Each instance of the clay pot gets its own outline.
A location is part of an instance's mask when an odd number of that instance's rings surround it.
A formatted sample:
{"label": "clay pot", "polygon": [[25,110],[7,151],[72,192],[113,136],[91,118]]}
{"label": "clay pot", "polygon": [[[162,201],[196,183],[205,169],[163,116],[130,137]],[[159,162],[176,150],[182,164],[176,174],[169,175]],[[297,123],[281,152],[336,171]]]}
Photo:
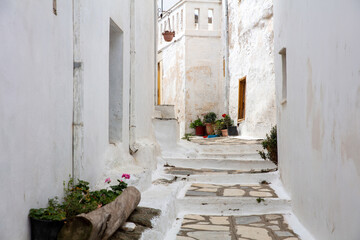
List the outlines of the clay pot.
{"label": "clay pot", "polygon": [[162,33],[163,36],[165,41],[167,42],[171,42],[174,37],[175,37],[175,33],[174,31],[170,32],[171,31],[164,31],[166,32]]}
{"label": "clay pot", "polygon": [[206,125],[206,131],[207,135],[213,135],[214,133],[214,128],[212,123],[208,123],[204,124]]}
{"label": "clay pot", "polygon": [[198,136],[204,136],[205,134],[205,127],[203,126],[197,126],[195,129],[195,135]]}
{"label": "clay pot", "polygon": [[224,137],[228,137],[228,129],[224,129],[222,130],[221,130],[223,138]]}

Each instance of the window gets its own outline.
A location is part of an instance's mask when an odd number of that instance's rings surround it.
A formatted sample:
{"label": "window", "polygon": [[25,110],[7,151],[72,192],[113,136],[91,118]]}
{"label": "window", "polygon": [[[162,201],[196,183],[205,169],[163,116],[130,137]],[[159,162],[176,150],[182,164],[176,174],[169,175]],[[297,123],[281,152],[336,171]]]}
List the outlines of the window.
{"label": "window", "polygon": [[181,26],[181,32],[183,29],[183,22],[184,24],[183,17],[183,10],[181,10],[181,18],[180,22]]}
{"label": "window", "polygon": [[213,30],[213,9],[208,9],[208,30]]}
{"label": "window", "polygon": [[194,17],[195,29],[198,30],[199,28],[199,19],[200,9],[196,8],[194,11]]}
{"label": "window", "polygon": [[172,29],[170,25],[169,27],[170,31],[175,31],[175,16],[172,16]]}
{"label": "window", "polygon": [[245,111],[246,93],[246,77],[245,77],[239,80],[239,94],[238,111],[238,122],[245,120]]}
{"label": "window", "polygon": [[160,24],[160,28],[158,32],[159,32],[159,41],[161,45],[162,42],[162,36],[163,28],[163,24]]}
{"label": "window", "polygon": [[110,32],[109,55],[109,143],[114,144],[121,142],[122,138],[122,132],[123,110],[123,33],[121,29],[110,19]]}
{"label": "window", "polygon": [[176,16],[176,32],[179,32],[179,13],[177,13]]}
{"label": "window", "polygon": [[287,99],[287,65],[286,52],[286,48],[284,48],[278,53],[281,55],[282,59],[282,95],[281,104],[282,104],[286,103]]}

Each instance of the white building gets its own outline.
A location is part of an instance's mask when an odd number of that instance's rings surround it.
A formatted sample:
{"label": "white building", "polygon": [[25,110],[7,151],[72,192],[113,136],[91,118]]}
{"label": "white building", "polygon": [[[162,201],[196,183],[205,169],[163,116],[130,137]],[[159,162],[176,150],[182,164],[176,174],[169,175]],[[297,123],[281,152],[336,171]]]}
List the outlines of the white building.
{"label": "white building", "polygon": [[360,197],[360,48],[359,44],[360,32],[360,1],[291,1],[281,0],[274,2],[275,48],[277,105],[279,160],[281,177],[287,190],[291,195],[294,212],[308,230],[319,240],[337,240],[341,239],[356,240],[360,238],[360,210],[358,206]]}
{"label": "white building", "polygon": [[[156,73],[155,50],[156,9],[154,1],[142,0],[102,1],[90,0],[56,1],[5,0],[0,2],[0,27],[1,35],[0,58],[0,181],[2,203],[0,207],[0,239],[30,239],[28,217],[29,208],[45,207],[48,199],[63,193],[63,181],[69,180],[69,175],[89,181],[93,184],[103,182],[105,175],[116,179],[124,172],[136,173],[145,169],[151,170],[155,165],[156,148],[151,120],[154,109],[154,99],[153,92]],[[130,156],[129,149],[136,153]]]}
{"label": "white building", "polygon": [[[229,113],[234,122],[238,123],[241,136],[264,137],[276,123],[273,41],[272,1],[267,0],[247,1],[230,0],[226,1],[213,0],[201,1],[195,1],[181,0],[169,10],[170,13],[159,20],[158,29],[159,29],[158,80],[157,103],[161,105],[174,105],[176,116],[180,124],[180,137],[186,132],[190,132],[189,123],[206,112],[213,111],[219,116],[224,113]],[[166,30],[174,30],[177,34],[171,43],[163,41],[161,34]]]}
{"label": "white building", "polygon": [[273,0],[227,0],[228,24],[228,41],[226,41],[229,55],[228,62],[228,97],[229,113],[232,119],[238,120],[239,126],[239,132],[244,136],[258,137],[263,138],[276,123],[275,92],[274,55],[273,8]]}
{"label": "white building", "polygon": [[[212,111],[220,114],[224,112],[223,99],[224,94],[223,85],[224,78],[223,71],[223,58],[221,38],[221,0],[194,1],[184,0],[179,2],[171,8],[169,14],[165,14],[158,24],[159,45],[158,50],[158,64],[157,105],[174,105],[175,109],[175,113],[180,125],[180,136],[183,136],[185,132],[190,132],[189,126],[190,122],[202,114],[208,112]],[[169,21],[171,29],[175,31],[175,38],[171,43],[165,42],[161,34],[166,30],[169,30]]]}

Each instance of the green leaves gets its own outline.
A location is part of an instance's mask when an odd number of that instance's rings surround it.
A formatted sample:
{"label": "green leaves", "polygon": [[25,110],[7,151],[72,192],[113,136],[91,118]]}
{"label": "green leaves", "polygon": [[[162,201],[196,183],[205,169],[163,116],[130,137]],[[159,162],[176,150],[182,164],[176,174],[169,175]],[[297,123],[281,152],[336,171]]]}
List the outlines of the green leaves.
{"label": "green leaves", "polygon": [[217,116],[214,112],[211,112],[207,113],[204,117],[204,123],[215,123]]}
{"label": "green leaves", "polygon": [[29,217],[36,219],[45,220],[63,220],[67,218],[70,218],[82,213],[86,213],[90,212],[115,200],[116,196],[117,198],[127,186],[127,184],[119,179],[117,185],[110,186],[111,190],[103,189],[95,191],[90,191],[89,182],[81,180],[75,185],[73,179],[71,178],[66,186],[64,181],[64,188],[65,194],[62,205],[58,202],[58,198],[49,199],[47,208],[30,209],[29,213]]}
{"label": "green leaves", "polygon": [[266,134],[266,137],[262,143],[262,147],[267,150],[267,152],[263,151],[258,151],[258,152],[263,159],[265,160],[267,159],[273,162],[277,165],[278,164],[277,145],[277,127],[275,126],[271,129],[270,134]]}
{"label": "green leaves", "polygon": [[190,123],[190,128],[193,128],[194,129],[199,126],[204,126],[204,125],[200,118],[199,118],[193,122]]}

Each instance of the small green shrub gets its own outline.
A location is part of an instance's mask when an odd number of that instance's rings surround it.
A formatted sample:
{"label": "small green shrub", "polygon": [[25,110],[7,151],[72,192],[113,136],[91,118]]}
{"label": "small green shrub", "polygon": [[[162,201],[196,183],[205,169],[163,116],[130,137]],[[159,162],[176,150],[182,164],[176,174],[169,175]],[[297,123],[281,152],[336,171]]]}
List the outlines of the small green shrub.
{"label": "small green shrub", "polygon": [[211,124],[215,123],[217,116],[214,112],[211,112],[207,113],[204,117],[204,123],[213,123]]}
{"label": "small green shrub", "polygon": [[271,129],[270,134],[266,134],[266,137],[262,144],[263,149],[267,151],[258,151],[262,159],[263,158],[264,160],[268,160],[267,159],[271,161],[278,166],[277,142],[277,127],[275,126]]}
{"label": "small green shrub", "polygon": [[191,134],[192,133],[185,133],[184,137],[182,139],[189,141],[190,141],[190,137],[195,135]]}
{"label": "small green shrub", "polygon": [[29,217],[40,220],[47,220],[60,221],[66,219],[66,214],[64,209],[62,205],[58,203],[58,199],[56,196],[55,198],[49,199],[48,202],[48,207],[46,208],[32,209],[30,209],[29,213]]}
{"label": "small green shrub", "polygon": [[198,119],[193,122],[190,123],[190,128],[193,128],[194,129],[199,126],[204,126],[204,125],[200,118],[198,116]]}
{"label": "small green shrub", "polygon": [[[106,189],[103,189],[95,191],[90,191],[89,182],[87,182],[79,179],[77,184],[73,184],[75,183],[72,177],[66,185],[64,181],[64,188],[65,194],[62,205],[58,202],[58,198],[49,199],[47,208],[30,209],[29,213],[29,217],[36,219],[45,220],[61,220],[68,219],[82,213],[88,213],[113,201],[118,197],[127,186],[127,183],[123,180],[129,179],[131,175],[127,174],[123,174],[122,179],[118,180],[118,184],[110,186],[110,190]],[[109,177],[105,182],[110,184],[111,181]]]}

